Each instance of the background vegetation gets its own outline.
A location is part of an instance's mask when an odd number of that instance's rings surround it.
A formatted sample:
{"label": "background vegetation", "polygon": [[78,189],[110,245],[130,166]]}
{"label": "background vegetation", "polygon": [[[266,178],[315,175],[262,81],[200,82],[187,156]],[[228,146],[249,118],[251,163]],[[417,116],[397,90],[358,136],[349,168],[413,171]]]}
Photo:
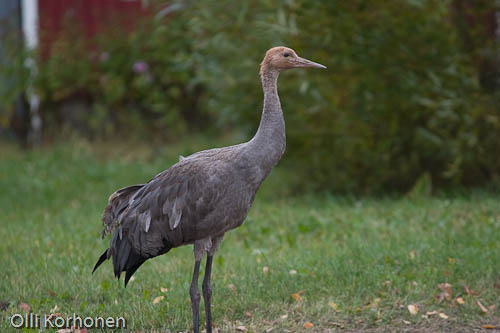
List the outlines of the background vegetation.
{"label": "background vegetation", "polygon": [[[230,130],[244,131],[244,138],[250,137],[257,127],[262,103],[262,94],[257,74],[259,61],[268,47],[283,44],[295,48],[299,54],[329,66],[327,71],[298,71],[283,74],[279,84],[287,123],[288,153],[283,163],[293,165],[295,175],[291,181],[296,190],[320,189],[338,192],[355,192],[406,191],[419,179],[428,179],[436,187],[497,185],[500,167],[500,142],[497,138],[500,130],[498,80],[498,45],[483,18],[496,9],[494,1],[485,0],[474,2],[432,0],[367,2],[361,0],[317,2],[293,0],[276,3],[266,0],[233,2],[209,0],[201,2],[180,2],[169,15],[161,17],[147,16],[130,35],[117,28],[99,39],[90,41],[80,38],[78,27],[69,25],[47,57],[39,54],[39,73],[35,86],[42,99],[42,108],[46,137],[54,137],[64,127],[94,139],[118,136],[173,142],[202,131],[211,137]],[[8,109],[19,90],[14,89],[1,100]],[[22,72],[22,60],[4,71]],[[25,80],[19,80],[18,89],[23,87]],[[158,2],[154,15],[164,3]]]}

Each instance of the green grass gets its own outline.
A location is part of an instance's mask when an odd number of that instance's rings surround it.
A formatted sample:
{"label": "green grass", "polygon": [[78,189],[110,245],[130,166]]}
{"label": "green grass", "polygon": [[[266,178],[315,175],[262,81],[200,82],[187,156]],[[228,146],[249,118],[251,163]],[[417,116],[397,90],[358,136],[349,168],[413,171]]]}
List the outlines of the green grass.
{"label": "green grass", "polygon": [[[222,331],[234,331],[236,326],[243,325],[252,333],[274,328],[273,332],[303,331],[306,321],[315,324],[309,331],[340,330],[439,330],[450,331],[478,329],[485,324],[500,326],[500,227],[499,196],[491,193],[475,192],[448,197],[384,198],[357,199],[349,197],[314,196],[290,197],[287,191],[287,172],[279,169],[272,173],[257,196],[256,202],[243,226],[228,233],[215,258],[213,273],[213,313],[215,326]],[[176,160],[178,154],[185,154],[202,147],[198,145],[157,148],[113,144],[113,149],[82,143],[71,143],[35,152],[22,152],[10,146],[0,146],[0,185],[3,192],[0,198],[0,300],[10,304],[1,314],[0,330],[9,329],[9,315],[19,312],[18,303],[27,303],[36,314],[49,313],[55,304],[63,315],[98,316],[125,316],[130,328],[188,330],[192,328],[190,303],[188,290],[194,262],[192,247],[183,247],[144,263],[127,288],[113,278],[112,268],[109,261],[92,276],[92,267],[110,240],[100,240],[100,215],[110,193],[123,186],[144,182]],[[462,305],[446,300],[440,301],[437,285],[446,282],[452,285],[452,298],[462,297],[466,303]],[[427,311],[437,311],[448,315],[448,320],[435,315],[422,318]],[[413,316],[407,311],[408,304],[418,304],[419,313]],[[497,308],[482,314],[476,302]],[[478,294],[470,295],[464,291],[463,283]],[[161,295],[166,297],[155,305],[152,300]],[[298,292],[299,300],[291,296]]]}

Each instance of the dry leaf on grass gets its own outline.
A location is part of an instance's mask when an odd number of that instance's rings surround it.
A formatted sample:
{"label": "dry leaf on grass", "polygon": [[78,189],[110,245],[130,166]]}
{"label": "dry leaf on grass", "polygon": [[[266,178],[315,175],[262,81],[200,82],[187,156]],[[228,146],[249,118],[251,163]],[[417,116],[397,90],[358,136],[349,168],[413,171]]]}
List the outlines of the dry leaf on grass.
{"label": "dry leaf on grass", "polygon": [[443,319],[448,319],[449,318],[446,314],[442,313],[439,313],[439,317]]}
{"label": "dry leaf on grass", "polygon": [[281,320],[282,318],[283,320],[288,318],[288,314],[287,314],[280,316]]}
{"label": "dry leaf on grass", "polygon": [[298,302],[300,302],[302,299],[303,298],[299,295],[304,291],[300,290],[302,291],[297,291],[299,292],[294,293],[291,295],[294,300]]}
{"label": "dry leaf on grass", "polygon": [[253,317],[252,313],[247,311],[246,313],[245,311],[245,316],[248,318],[252,318]]}
{"label": "dry leaf on grass", "polygon": [[407,308],[411,315],[416,315],[418,312],[418,306],[413,304],[409,304]]}
{"label": "dry leaf on grass", "polygon": [[494,329],[498,328],[494,325],[486,324],[481,326],[483,327],[481,328],[488,329]]}
{"label": "dry leaf on grass", "polygon": [[463,305],[465,302],[463,298],[462,297],[458,297],[457,299],[456,297],[456,302],[461,305]]}
{"label": "dry leaf on grass", "polygon": [[477,295],[477,292],[474,291],[470,289],[469,288],[467,285],[464,284],[462,285],[465,292],[469,295]]}
{"label": "dry leaf on grass", "polygon": [[441,290],[441,292],[439,298],[439,302],[442,302],[445,298],[447,301],[451,301],[452,297],[451,284],[447,283],[442,283],[437,285],[437,288]]}
{"label": "dry leaf on grass", "polygon": [[310,322],[306,322],[304,325],[305,330],[306,329],[313,328],[314,326],[314,324]]}
{"label": "dry leaf on grass", "polygon": [[269,272],[269,267],[268,266],[264,266],[263,269],[263,273],[266,274]]}
{"label": "dry leaf on grass", "polygon": [[229,290],[233,292],[237,291],[236,290],[236,288],[234,284],[229,284],[228,287]]}
{"label": "dry leaf on grass", "polygon": [[292,275],[296,275],[297,273],[297,271],[292,269],[292,270],[289,271],[289,274]]}
{"label": "dry leaf on grass", "polygon": [[160,291],[164,293],[168,292],[168,289],[163,287],[162,288],[161,286]]}
{"label": "dry leaf on grass", "polygon": [[18,309],[25,312],[30,312],[30,306],[28,304],[21,302],[20,302],[18,306]]}
{"label": "dry leaf on grass", "polygon": [[409,321],[405,320],[401,321],[405,324],[409,325],[412,323]]}
{"label": "dry leaf on grass", "polygon": [[155,299],[154,297],[153,304],[157,304],[158,303],[164,299],[164,296],[157,296]]}
{"label": "dry leaf on grass", "polygon": [[494,304],[492,305],[491,305],[488,307],[490,311],[494,311],[496,309],[496,305]]}
{"label": "dry leaf on grass", "polygon": [[476,302],[480,309],[483,313],[487,313],[488,311],[488,310],[478,299]]}
{"label": "dry leaf on grass", "polygon": [[411,250],[410,253],[410,260],[414,260],[416,256],[416,252],[415,250]]}
{"label": "dry leaf on grass", "polygon": [[239,326],[237,326],[236,329],[238,331],[244,332],[248,330],[247,329],[245,326],[241,325]]}
{"label": "dry leaf on grass", "polygon": [[328,302],[328,306],[329,306],[336,311],[338,311],[338,305],[335,303],[331,301]]}
{"label": "dry leaf on grass", "polygon": [[427,319],[430,316],[432,316],[440,313],[436,311],[429,311],[424,315],[422,315],[422,317]]}

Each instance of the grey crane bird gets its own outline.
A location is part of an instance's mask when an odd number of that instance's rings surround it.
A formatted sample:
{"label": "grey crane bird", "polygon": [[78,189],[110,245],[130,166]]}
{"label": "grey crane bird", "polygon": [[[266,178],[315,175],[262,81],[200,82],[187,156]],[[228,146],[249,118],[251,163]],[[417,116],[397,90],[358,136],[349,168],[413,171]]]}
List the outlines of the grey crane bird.
{"label": "grey crane bird", "polygon": [[206,332],[212,332],[210,299],[212,293],[210,279],[213,256],[220,244],[226,232],[241,225],[245,219],[260,185],[281,158],[285,150],[285,125],[277,89],[277,80],[280,72],[292,68],[304,67],[327,68],[322,65],[300,57],[292,49],[285,47],[275,47],[267,51],[261,64],[260,73],[264,95],[264,104],[260,125],[254,137],[248,142],[232,146],[201,151],[186,157],[180,157],[179,162],[157,175],[146,184],[134,185],[118,190],[111,195],[103,214],[103,237],[114,230],[109,247],[101,256],[94,267],[94,271],[107,259],[112,258],[115,277],[120,278],[121,273],[125,272],[125,287],[133,274],[146,260],[166,253],[173,248],[183,245],[194,244],[195,265],[190,289],[193,317],[194,332],[199,332],[199,314],[200,294],[198,290],[199,267],[203,256],[207,253],[206,268],[202,286],[206,316]]}

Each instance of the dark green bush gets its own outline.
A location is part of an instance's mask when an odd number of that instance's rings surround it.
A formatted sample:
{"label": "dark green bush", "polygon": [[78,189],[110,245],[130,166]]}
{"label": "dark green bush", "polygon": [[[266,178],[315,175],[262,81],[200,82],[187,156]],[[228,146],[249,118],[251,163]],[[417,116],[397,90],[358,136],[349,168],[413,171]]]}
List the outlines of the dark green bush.
{"label": "dark green bush", "polygon": [[322,187],[356,191],[368,191],[386,189],[406,190],[423,174],[430,173],[434,184],[478,184],[490,180],[500,167],[497,155],[499,144],[494,138],[498,133],[498,109],[485,103],[478,86],[477,72],[462,51],[459,36],[449,17],[449,2],[437,1],[394,1],[376,2],[354,1],[332,1],[304,4],[299,26],[308,27],[312,37],[300,36],[299,42],[302,49],[315,50],[315,58],[330,64],[328,74],[315,76],[318,93],[322,99],[304,106],[297,116],[297,122],[304,124],[290,133],[292,156],[308,174],[312,174],[316,183]]}

